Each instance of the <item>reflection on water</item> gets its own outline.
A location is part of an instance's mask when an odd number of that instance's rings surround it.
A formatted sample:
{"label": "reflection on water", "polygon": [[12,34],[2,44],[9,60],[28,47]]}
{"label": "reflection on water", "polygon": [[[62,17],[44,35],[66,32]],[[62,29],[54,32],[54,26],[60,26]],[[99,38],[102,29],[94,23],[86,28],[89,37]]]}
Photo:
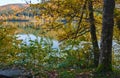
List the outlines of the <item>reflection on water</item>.
{"label": "reflection on water", "polygon": [[34,34],[38,35],[41,31],[40,32],[41,27],[40,29],[41,25],[39,22],[12,22],[8,21],[10,22],[6,21],[6,22],[2,22],[2,26],[7,27],[11,27],[16,28],[15,34],[19,34],[23,33],[24,34],[25,33],[30,34]]}
{"label": "reflection on water", "polygon": [[28,27],[32,26],[33,27],[37,27],[41,25],[40,22],[16,22],[18,21],[14,22],[6,21],[7,22],[3,22],[2,25],[5,26],[20,27]]}

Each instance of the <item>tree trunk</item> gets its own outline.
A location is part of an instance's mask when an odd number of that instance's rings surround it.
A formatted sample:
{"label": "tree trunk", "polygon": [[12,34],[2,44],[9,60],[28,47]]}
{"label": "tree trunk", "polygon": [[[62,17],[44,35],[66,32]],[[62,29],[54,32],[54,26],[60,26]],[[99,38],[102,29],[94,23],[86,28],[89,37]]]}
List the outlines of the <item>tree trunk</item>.
{"label": "tree trunk", "polygon": [[113,16],[114,12],[115,4],[115,0],[102,0],[104,1],[103,12],[103,18],[102,31],[101,38],[100,49],[101,47],[100,52],[100,56],[99,61],[98,72],[102,72],[106,73],[112,71],[112,44],[113,30],[114,22],[113,18],[114,14]]}
{"label": "tree trunk", "polygon": [[97,39],[96,34],[96,28],[94,22],[93,8],[93,6],[92,2],[93,4],[92,0],[89,0],[88,2],[89,16],[90,28],[91,38],[93,47],[94,59],[94,63],[95,67],[97,67],[99,62],[99,48]]}

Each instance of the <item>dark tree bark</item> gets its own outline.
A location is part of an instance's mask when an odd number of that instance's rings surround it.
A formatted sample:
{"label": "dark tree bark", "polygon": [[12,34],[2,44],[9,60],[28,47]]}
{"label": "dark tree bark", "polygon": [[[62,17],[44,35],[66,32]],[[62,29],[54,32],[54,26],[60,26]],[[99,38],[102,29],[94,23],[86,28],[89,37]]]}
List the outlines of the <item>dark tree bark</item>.
{"label": "dark tree bark", "polygon": [[100,55],[99,62],[98,71],[101,72],[107,73],[108,72],[112,71],[112,42],[113,32],[114,20],[113,19],[114,15],[115,1],[116,0],[102,0],[104,1],[103,10],[103,20],[102,29],[101,38],[100,49],[101,47],[100,51]]}
{"label": "dark tree bark", "polygon": [[97,67],[99,62],[99,48],[97,39],[96,34],[96,29],[94,21],[93,7],[93,1],[91,0],[89,0],[88,3],[89,16],[90,28],[91,38],[93,47],[94,59],[94,63],[95,67]]}

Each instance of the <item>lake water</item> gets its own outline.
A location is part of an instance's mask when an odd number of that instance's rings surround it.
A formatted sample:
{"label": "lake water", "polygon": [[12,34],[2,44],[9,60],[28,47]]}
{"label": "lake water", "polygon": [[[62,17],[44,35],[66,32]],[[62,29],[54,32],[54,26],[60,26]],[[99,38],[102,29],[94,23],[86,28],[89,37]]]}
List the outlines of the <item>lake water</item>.
{"label": "lake water", "polygon": [[[19,34],[17,35],[18,39],[19,40],[23,40],[23,43],[26,43],[28,46],[30,44],[30,40],[35,41],[36,40],[40,41],[41,39],[41,37],[33,35],[34,34]],[[58,49],[59,47],[59,42],[56,40],[52,40],[53,44],[52,48],[54,48]],[[44,40],[46,40],[45,37]]]}
{"label": "lake water", "polygon": [[[40,41],[41,37],[40,36],[36,36],[32,34],[18,34],[17,36],[19,40],[23,40],[23,43],[26,43],[28,46],[30,44],[30,40],[36,41],[34,40],[36,40]],[[113,45],[112,46],[115,54],[116,54],[120,53],[120,45],[118,44],[114,41],[113,40]],[[56,40],[52,40],[53,44],[52,48],[60,49],[59,48],[60,43]],[[86,43],[90,44],[90,42],[81,41],[80,46],[81,48],[82,46],[82,44],[88,44]],[[75,46],[73,49],[77,49]],[[70,47],[69,45],[68,47]],[[45,39],[45,38],[44,37],[44,39]],[[99,43],[100,45],[100,42]]]}

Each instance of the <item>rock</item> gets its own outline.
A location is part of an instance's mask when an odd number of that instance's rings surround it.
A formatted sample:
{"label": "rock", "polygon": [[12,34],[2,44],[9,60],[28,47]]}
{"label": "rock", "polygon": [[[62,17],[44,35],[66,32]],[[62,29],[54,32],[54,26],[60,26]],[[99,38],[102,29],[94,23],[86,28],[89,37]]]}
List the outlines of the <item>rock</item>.
{"label": "rock", "polygon": [[0,75],[11,76],[9,77],[14,76],[18,76],[23,74],[25,72],[23,70],[15,69],[7,69],[5,70],[0,70]]}

